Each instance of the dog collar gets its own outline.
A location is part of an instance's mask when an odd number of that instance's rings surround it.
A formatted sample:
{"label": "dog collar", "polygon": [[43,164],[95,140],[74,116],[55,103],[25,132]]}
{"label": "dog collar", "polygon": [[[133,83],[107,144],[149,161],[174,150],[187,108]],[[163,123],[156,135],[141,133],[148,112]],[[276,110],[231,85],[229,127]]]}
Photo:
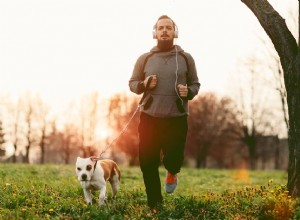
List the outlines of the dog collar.
{"label": "dog collar", "polygon": [[98,160],[96,160],[94,167],[94,171],[96,168],[96,167]]}

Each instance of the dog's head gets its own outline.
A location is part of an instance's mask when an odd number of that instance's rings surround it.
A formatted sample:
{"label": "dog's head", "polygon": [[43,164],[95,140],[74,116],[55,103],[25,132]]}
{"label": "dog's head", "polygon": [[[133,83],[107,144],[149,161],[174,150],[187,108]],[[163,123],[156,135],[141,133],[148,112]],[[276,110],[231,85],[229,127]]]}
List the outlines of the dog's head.
{"label": "dog's head", "polygon": [[100,158],[92,156],[94,157],[85,158],[77,157],[76,166],[76,174],[79,181],[90,181],[94,173],[96,161]]}

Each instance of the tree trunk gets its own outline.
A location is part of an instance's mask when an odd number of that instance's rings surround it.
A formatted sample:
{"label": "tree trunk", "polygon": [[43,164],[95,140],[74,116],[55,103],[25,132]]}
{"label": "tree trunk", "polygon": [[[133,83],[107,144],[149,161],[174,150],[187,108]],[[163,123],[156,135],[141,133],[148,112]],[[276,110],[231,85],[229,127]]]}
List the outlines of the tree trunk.
{"label": "tree trunk", "polygon": [[29,163],[29,157],[30,145],[28,145],[25,147],[26,151],[25,154],[23,158],[23,162],[25,163]]}
{"label": "tree trunk", "polygon": [[45,138],[46,140],[45,127],[42,131],[42,134],[40,142],[40,146],[41,154],[40,163],[43,164],[45,163],[45,145],[46,147]]}
{"label": "tree trunk", "polygon": [[43,141],[40,147],[41,149],[41,158],[40,163],[43,164],[45,163],[45,145]]}
{"label": "tree trunk", "polygon": [[250,154],[249,157],[250,162],[249,166],[250,164],[250,169],[252,170],[256,170],[256,161],[257,161],[255,156]]}
{"label": "tree trunk", "polygon": [[290,80],[289,87],[289,91],[287,95],[289,110],[289,116],[290,120],[289,127],[288,139],[289,147],[289,157],[288,178],[288,182],[287,186],[289,191],[292,196],[300,196],[300,58],[299,53],[295,62],[294,62],[292,73],[288,73],[291,75]]}
{"label": "tree trunk", "polygon": [[[285,86],[286,86],[289,117],[289,127],[288,132],[289,154],[288,181],[287,185],[290,195],[295,196],[300,196],[300,60],[299,53],[300,51],[298,46],[296,40],[288,29],[284,19],[274,9],[267,0],[242,0],[254,14],[272,41],[276,50],[279,55],[284,74]],[[300,23],[300,17],[299,19],[299,25]]]}
{"label": "tree trunk", "polygon": [[274,169],[279,170],[280,168],[280,150],[279,139],[277,135],[275,144],[275,148],[274,159],[275,157],[274,162]]}
{"label": "tree trunk", "polygon": [[243,135],[242,142],[246,145],[248,149],[249,161],[249,166],[251,170],[255,170],[256,168],[257,157],[256,150],[256,138],[255,126],[253,122],[251,132],[249,132],[249,128],[246,126],[243,127],[243,131],[244,137]]}
{"label": "tree trunk", "polygon": [[198,156],[196,160],[197,164],[196,163],[197,168],[206,168],[207,164],[206,163],[209,145],[207,144],[202,144],[202,146],[199,151],[198,154]]}
{"label": "tree trunk", "polygon": [[14,152],[12,156],[12,162],[15,163],[17,162],[17,155],[16,157],[17,145],[16,144],[12,145],[14,146]]}

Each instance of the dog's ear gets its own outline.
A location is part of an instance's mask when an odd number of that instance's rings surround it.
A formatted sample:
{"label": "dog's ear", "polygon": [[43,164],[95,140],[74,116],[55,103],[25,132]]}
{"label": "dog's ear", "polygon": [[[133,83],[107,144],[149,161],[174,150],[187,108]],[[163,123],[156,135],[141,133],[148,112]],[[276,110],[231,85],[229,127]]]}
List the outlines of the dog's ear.
{"label": "dog's ear", "polygon": [[100,160],[100,158],[96,156],[92,156],[90,157],[91,161],[96,162],[94,161]]}

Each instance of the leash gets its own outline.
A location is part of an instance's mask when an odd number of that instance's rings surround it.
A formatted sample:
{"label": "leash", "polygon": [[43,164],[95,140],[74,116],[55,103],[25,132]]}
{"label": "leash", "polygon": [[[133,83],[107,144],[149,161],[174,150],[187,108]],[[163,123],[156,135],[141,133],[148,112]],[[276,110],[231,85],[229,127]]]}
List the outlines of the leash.
{"label": "leash", "polygon": [[101,158],[102,155],[117,141],[126,130],[129,125],[138,111],[139,111],[145,98],[147,94],[147,91],[149,87],[152,80],[152,75],[148,80],[146,85],[145,90],[141,99],[138,105],[138,106],[126,124],[121,131],[118,136],[111,141],[104,149],[100,154],[99,158]]}

